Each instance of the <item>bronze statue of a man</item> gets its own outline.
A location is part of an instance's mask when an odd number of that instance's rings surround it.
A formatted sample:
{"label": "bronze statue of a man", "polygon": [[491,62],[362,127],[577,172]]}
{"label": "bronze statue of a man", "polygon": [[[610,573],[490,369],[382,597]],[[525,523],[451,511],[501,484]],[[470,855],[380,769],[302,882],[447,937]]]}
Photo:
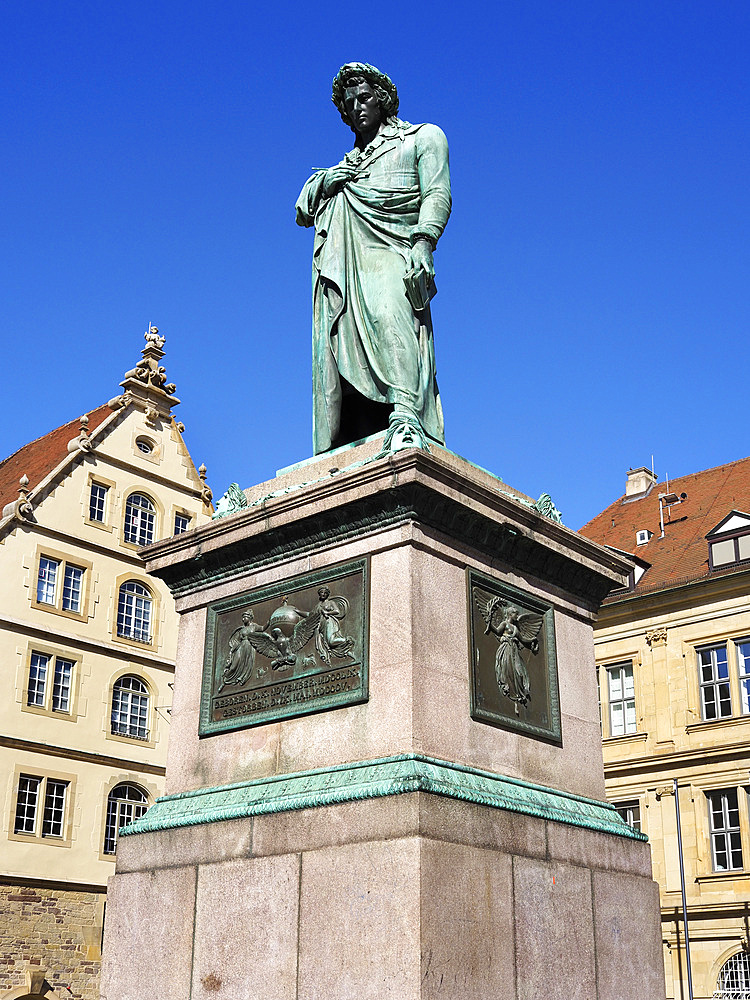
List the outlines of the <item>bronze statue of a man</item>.
{"label": "bronze statue of a man", "polygon": [[443,417],[436,377],[430,302],[435,292],[432,254],[450,215],[451,203],[447,139],[439,127],[429,124],[412,125],[398,118],[398,93],[390,78],[369,64],[349,63],[334,78],[332,99],[345,122],[356,133],[354,147],[338,165],[316,171],[304,186],[296,204],[297,224],[315,228],[313,259],[313,451],[317,454],[387,428],[386,448],[403,444],[425,446],[429,440],[444,444]]}

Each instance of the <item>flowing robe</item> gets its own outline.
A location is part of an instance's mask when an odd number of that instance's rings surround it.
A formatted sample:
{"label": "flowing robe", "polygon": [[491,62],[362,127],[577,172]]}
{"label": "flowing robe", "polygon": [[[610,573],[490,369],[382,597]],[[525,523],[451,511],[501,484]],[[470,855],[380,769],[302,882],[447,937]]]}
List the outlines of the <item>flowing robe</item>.
{"label": "flowing robe", "polygon": [[343,377],[359,394],[376,402],[393,404],[414,414],[429,438],[444,444],[443,418],[436,376],[430,304],[416,313],[407,299],[403,278],[409,267],[409,251],[415,234],[425,234],[435,246],[447,222],[451,207],[448,148],[444,133],[437,126],[394,121],[387,125],[364,150],[347,153],[346,162],[356,165],[357,175],[329,198],[323,194],[324,171],[317,171],[305,184],[296,205],[298,225],[315,227],[313,258],[313,441],[315,454],[331,449],[339,434]]}

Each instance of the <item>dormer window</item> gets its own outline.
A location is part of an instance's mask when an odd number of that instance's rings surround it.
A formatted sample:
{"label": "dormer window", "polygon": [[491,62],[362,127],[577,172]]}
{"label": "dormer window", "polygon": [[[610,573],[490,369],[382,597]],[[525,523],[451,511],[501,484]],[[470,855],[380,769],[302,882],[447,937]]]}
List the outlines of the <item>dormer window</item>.
{"label": "dormer window", "polygon": [[712,570],[719,569],[739,563],[750,562],[750,515],[737,511],[732,511],[714,528],[706,535],[709,545],[709,563]]}
{"label": "dormer window", "polygon": [[653,536],[653,532],[646,529],[636,531],[636,541],[637,545],[642,545],[647,543]]}

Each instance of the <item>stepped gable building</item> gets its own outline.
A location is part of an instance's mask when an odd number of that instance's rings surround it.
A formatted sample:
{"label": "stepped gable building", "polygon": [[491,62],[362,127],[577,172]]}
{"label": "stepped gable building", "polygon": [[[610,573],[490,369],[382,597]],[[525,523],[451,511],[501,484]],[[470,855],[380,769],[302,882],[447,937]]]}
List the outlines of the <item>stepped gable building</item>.
{"label": "stepped gable building", "polygon": [[646,468],[629,470],[625,493],[580,530],[586,537],[630,555],[635,565],[627,588],[612,593],[603,604],[595,634],[607,794],[628,822],[646,832],[652,844],[654,875],[660,885],[668,998],[687,997],[687,972],[676,815],[673,780],[677,778],[694,998],[750,998],[750,563],[750,457],[728,464],[662,483]]}
{"label": "stepped gable building", "polygon": [[213,511],[204,468],[197,472],[171,410],[179,402],[161,364],[164,339],[150,326],[140,362],[124,377],[122,395],[21,448],[0,464],[0,683],[0,998],[64,995],[91,1000],[98,997],[98,975],[107,878],[112,874],[119,827],[143,813],[163,789],[178,619],[167,587],[145,574],[139,547],[206,522]]}

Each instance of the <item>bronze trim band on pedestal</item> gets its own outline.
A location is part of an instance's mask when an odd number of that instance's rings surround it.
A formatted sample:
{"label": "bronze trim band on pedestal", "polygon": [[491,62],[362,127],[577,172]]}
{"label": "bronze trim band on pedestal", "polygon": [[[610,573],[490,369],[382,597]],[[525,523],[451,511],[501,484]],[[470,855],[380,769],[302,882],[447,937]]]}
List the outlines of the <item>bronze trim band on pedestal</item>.
{"label": "bronze trim band on pedestal", "polygon": [[647,841],[647,837],[626,824],[611,804],[465,766],[411,754],[282,775],[161,797],[142,817],[121,831],[123,836],[367,799],[419,791],[519,813],[640,841]]}

